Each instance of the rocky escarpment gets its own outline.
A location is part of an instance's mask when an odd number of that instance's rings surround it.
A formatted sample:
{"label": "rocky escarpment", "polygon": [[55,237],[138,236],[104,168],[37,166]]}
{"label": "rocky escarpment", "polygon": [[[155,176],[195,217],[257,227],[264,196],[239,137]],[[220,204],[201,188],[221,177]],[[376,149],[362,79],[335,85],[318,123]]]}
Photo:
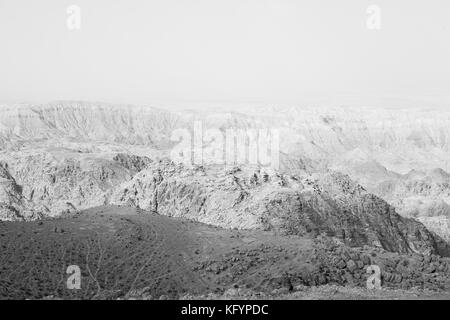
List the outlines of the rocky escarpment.
{"label": "rocky escarpment", "polygon": [[41,104],[19,105],[0,105],[0,148],[21,148],[25,145],[54,141],[98,142],[134,146],[140,145],[160,149],[169,149],[173,144],[170,138],[174,130],[179,128],[192,129],[195,121],[200,121],[204,128],[225,129],[242,129],[275,128],[280,130],[280,149],[285,154],[300,158],[324,161],[330,164],[342,157],[352,157],[355,151],[366,153],[369,159],[377,161],[383,166],[398,172],[405,173],[412,169],[425,170],[436,168],[450,170],[448,159],[450,155],[450,112],[446,109],[413,108],[408,110],[375,108],[334,108],[300,107],[296,106],[280,107],[247,106],[233,110],[233,106],[203,110],[167,111],[147,106],[116,105],[77,101],[60,101]]}
{"label": "rocky escarpment", "polygon": [[19,220],[33,220],[41,218],[45,212],[23,197],[22,187],[17,184],[15,180],[8,171],[8,165],[5,163],[0,163],[0,220],[6,221]]}
{"label": "rocky escarpment", "polygon": [[[0,236],[1,242],[0,261],[4,261],[0,275],[0,296],[4,299],[40,299],[51,296],[67,299],[139,299],[139,292],[145,293],[145,299],[159,298],[177,298],[185,294],[205,294],[211,292],[221,293],[232,288],[248,288],[276,296],[287,292],[300,291],[325,284],[365,288],[369,274],[367,270],[370,265],[379,265],[383,291],[388,288],[419,289],[430,289],[439,292],[449,292],[450,260],[434,255],[399,254],[372,247],[350,248],[329,237],[319,237],[312,239],[305,237],[282,237],[266,232],[242,230],[228,230],[181,219],[174,219],[131,208],[121,208],[114,206],[102,206],[57,219],[47,219],[35,222],[0,222]],[[82,286],[80,290],[67,290],[65,278],[68,264],[80,266]]]}
{"label": "rocky escarpment", "polygon": [[119,153],[113,157],[113,161],[117,162],[118,164],[135,173],[141,171],[146,168],[153,162],[150,158],[143,156],[139,156],[122,153]]}
{"label": "rocky escarpment", "polygon": [[395,207],[397,212],[403,216],[417,219],[445,239],[450,239],[450,230],[448,227],[448,222],[450,218],[450,174],[441,169],[425,170],[412,170],[405,174],[401,174],[388,170],[379,163],[374,161],[367,160],[366,156],[359,153],[350,161],[345,161],[334,169],[347,173],[359,183],[368,189],[368,191],[382,198]]}
{"label": "rocky escarpment", "polygon": [[21,196],[23,200],[38,206],[44,210],[46,216],[56,216],[88,208],[102,205],[108,202],[108,196],[115,187],[128,180],[147,162],[148,158],[118,154],[112,159],[106,159],[87,156],[75,158],[58,157],[48,153],[27,156],[16,161],[10,169],[21,190]]}
{"label": "rocky escarpment", "polygon": [[68,102],[55,102],[39,105],[0,106],[0,147],[8,149],[20,148],[24,145],[48,141],[56,141],[60,140],[82,142],[90,141],[132,145],[144,145],[159,148],[163,148],[170,144],[170,135],[180,120],[177,114],[154,108],[125,105],[113,105],[102,103],[91,103],[72,101]]}
{"label": "rocky escarpment", "polygon": [[369,193],[346,176],[338,173],[329,173],[324,175],[303,177],[283,175],[278,173],[256,168],[252,170],[236,168],[225,170],[201,167],[189,168],[166,161],[160,161],[135,175],[133,179],[123,184],[112,193],[110,203],[116,205],[135,206],[164,215],[181,217],[228,228],[269,230],[282,234],[311,235],[315,236],[323,234],[340,239],[346,244],[352,246],[368,245],[383,248],[390,251],[405,252],[449,254],[445,243],[433,235],[419,222],[399,216],[394,208],[381,199]]}
{"label": "rocky escarpment", "polygon": [[[449,153],[448,113],[429,112],[425,110],[410,111],[406,117],[404,111],[370,110],[351,112],[342,108],[320,109],[315,108],[261,109],[255,110],[191,112],[167,112],[155,108],[79,102],[55,102],[41,105],[1,106],[0,111],[0,158],[9,163],[4,206],[5,217],[21,219],[23,212],[43,213],[51,216],[109,203],[139,207],[170,216],[179,216],[229,228],[263,229],[282,234],[328,234],[352,246],[371,245],[399,252],[443,252],[444,245],[418,222],[400,217],[394,207],[400,207],[388,197],[393,194],[400,198],[411,190],[420,192],[424,200],[446,200],[442,197],[446,191],[438,175],[432,175],[432,181],[408,182],[393,185],[385,181],[386,192],[376,192],[370,188],[363,189],[345,176],[326,170],[335,160],[352,158],[362,152],[382,165],[371,172],[372,176],[384,174],[390,179],[398,179],[397,175],[385,169],[387,163],[392,170],[401,169],[439,167],[445,168]],[[131,154],[148,155],[156,149],[159,156],[167,155],[175,143],[170,139],[173,131],[179,128],[191,129],[195,120],[201,121],[203,128],[232,129],[278,128],[280,132],[280,173],[244,165],[232,170],[221,167],[208,166],[191,168],[176,165],[166,161],[154,162],[147,158],[127,155]],[[448,208],[442,201],[431,206],[434,211],[445,214]],[[437,198],[433,199],[433,190],[438,190]]]}
{"label": "rocky escarpment", "polygon": [[444,215],[445,216],[450,216],[450,208],[448,204],[450,201],[450,175],[442,169],[433,169],[435,170],[423,171],[413,170],[404,175],[399,175],[394,178],[381,180],[373,188],[375,192],[398,207],[402,214],[417,217],[427,217]]}
{"label": "rocky escarpment", "polygon": [[15,211],[2,210],[2,218],[10,220],[21,220],[24,216],[55,216],[87,208],[108,204],[137,207],[163,215],[181,217],[226,228],[266,230],[285,235],[305,235],[316,236],[323,234],[340,239],[344,243],[351,246],[369,245],[397,252],[437,253],[447,255],[446,245],[433,235],[419,222],[399,216],[392,207],[383,200],[367,192],[347,176],[334,172],[312,175],[288,175],[264,168],[245,168],[205,167],[199,166],[189,167],[167,160],[152,161],[146,157],[118,154],[108,159],[88,157],[74,158],[60,158],[47,154],[24,157],[5,172],[11,194],[18,195],[3,203],[14,204]]}

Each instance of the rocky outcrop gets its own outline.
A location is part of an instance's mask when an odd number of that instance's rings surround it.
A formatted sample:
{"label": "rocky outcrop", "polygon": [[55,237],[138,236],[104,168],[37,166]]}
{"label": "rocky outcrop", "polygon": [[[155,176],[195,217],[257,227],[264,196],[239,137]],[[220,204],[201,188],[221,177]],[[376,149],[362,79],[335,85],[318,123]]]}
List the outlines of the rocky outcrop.
{"label": "rocky outcrop", "polygon": [[[243,110],[228,112],[223,110],[200,112],[170,112],[147,107],[78,102],[55,102],[40,105],[1,106],[0,111],[0,159],[6,159],[10,166],[3,199],[5,216],[22,217],[31,204],[51,216],[109,203],[143,208],[168,216],[177,216],[229,228],[270,230],[280,234],[315,235],[324,234],[338,238],[350,246],[371,245],[393,251],[426,253],[443,252],[445,246],[419,222],[397,215],[398,204],[388,197],[396,194],[398,199],[407,192],[419,193],[429,201],[436,193],[440,199],[447,191],[448,176],[442,171],[432,171],[430,180],[417,174],[398,184],[387,181],[399,176],[382,166],[409,168],[421,166],[425,169],[438,164],[444,169],[450,149],[447,119],[422,110],[411,111],[406,119],[402,111],[369,110],[353,112],[340,108],[327,109],[303,108]],[[228,129],[278,128],[280,132],[280,172],[244,165],[234,169],[209,165],[185,168],[162,159],[176,143],[170,139],[174,130],[180,128],[191,129],[195,120],[199,120],[205,128]],[[360,172],[370,172],[370,180],[382,174],[386,192],[375,192],[363,184],[367,191],[346,176],[327,170],[336,161],[367,157],[371,162],[360,167]],[[430,207],[439,212],[446,212],[447,208],[442,204]],[[149,158],[135,156],[131,154],[149,155]],[[430,123],[416,122],[430,119]],[[158,157],[150,156],[155,151]]]}
{"label": "rocky outcrop", "polygon": [[108,202],[108,195],[113,188],[130,179],[135,172],[126,168],[116,161],[98,158],[65,158],[59,158],[49,154],[39,154],[25,157],[14,164],[14,174],[16,179],[23,187],[22,193],[24,198],[36,205],[46,208],[48,216],[55,216],[83,209],[102,205]]}
{"label": "rocky outcrop", "polygon": [[152,162],[153,161],[149,158],[144,156],[144,157],[140,156],[122,153],[119,153],[113,157],[114,162],[115,161],[123,167],[131,171],[136,173],[143,170],[144,169],[149,166]]}
{"label": "rocky outcrop", "polygon": [[446,221],[450,218],[450,175],[442,169],[437,169],[425,171],[413,170],[404,175],[389,171],[378,163],[372,161],[362,160],[355,160],[353,161],[347,161],[336,167],[336,169],[347,173],[368,189],[372,193],[382,198],[395,207],[397,212],[403,216],[417,219],[438,235],[446,239],[450,239],[450,228],[448,230]]}
{"label": "rocky outcrop", "polygon": [[7,221],[16,221],[33,220],[41,218],[45,213],[40,210],[31,203],[28,202],[23,196],[22,191],[22,187],[16,183],[15,179],[13,178],[8,170],[8,165],[5,163],[0,163],[0,220]]}
{"label": "rocky outcrop", "polygon": [[450,242],[450,217],[448,216],[437,216],[435,217],[420,217],[416,219],[420,221],[420,222],[424,224],[429,230],[431,230],[444,239],[445,241]]}
{"label": "rocky outcrop", "polygon": [[26,144],[58,140],[84,142],[88,141],[133,146],[139,145],[159,149],[169,149],[173,144],[170,138],[176,128],[192,129],[194,120],[201,121],[205,128],[225,129],[230,128],[237,129],[276,128],[280,130],[280,148],[283,153],[317,161],[324,161],[332,165],[337,159],[354,157],[355,152],[366,154],[369,160],[375,161],[395,172],[405,173],[412,169],[427,170],[435,168],[450,170],[448,160],[450,152],[449,109],[432,110],[428,108],[411,108],[406,111],[401,109],[331,107],[327,108],[307,107],[278,107],[248,106],[237,108],[230,106],[215,109],[211,106],[203,110],[168,111],[147,106],[117,105],[102,103],[75,101],[58,101],[42,104],[20,105],[0,105],[0,147],[21,149]]}
{"label": "rocky outcrop", "polygon": [[160,109],[127,105],[114,105],[102,103],[93,103],[73,101],[54,102],[41,105],[0,106],[0,147],[9,148],[26,143],[33,143],[51,140],[74,140],[78,142],[89,141],[103,142],[133,145],[144,145],[162,148],[170,142],[170,134],[177,125],[179,117],[174,113],[166,112]]}
{"label": "rocky outcrop", "polygon": [[319,238],[315,243],[315,248],[313,254],[312,260],[321,265],[320,271],[309,275],[304,281],[304,285],[318,285],[327,283],[350,284],[366,287],[367,273],[367,268],[371,265],[377,265],[380,269],[380,277],[382,288],[396,288],[409,289],[413,287],[424,289],[437,290],[447,289],[448,283],[447,279],[450,272],[450,260],[436,255],[423,256],[421,255],[407,255],[388,252],[380,248],[371,248],[365,246],[361,248],[349,248],[341,244],[335,243],[325,238]]}
{"label": "rocky outcrop", "polygon": [[448,254],[437,242],[436,238],[419,222],[399,216],[393,207],[380,198],[368,193],[360,186],[350,180],[348,176],[337,173],[330,173],[314,177],[289,176],[262,169],[245,169],[235,168],[226,170],[210,167],[187,168],[181,165],[177,165],[167,160],[153,164],[150,168],[142,171],[113,192],[110,203],[116,205],[135,206],[164,215],[181,217],[228,228],[269,230],[282,234],[309,235],[316,236],[323,234],[340,239],[346,244],[352,246],[370,245],[397,252],[413,252],[425,254],[437,253]]}

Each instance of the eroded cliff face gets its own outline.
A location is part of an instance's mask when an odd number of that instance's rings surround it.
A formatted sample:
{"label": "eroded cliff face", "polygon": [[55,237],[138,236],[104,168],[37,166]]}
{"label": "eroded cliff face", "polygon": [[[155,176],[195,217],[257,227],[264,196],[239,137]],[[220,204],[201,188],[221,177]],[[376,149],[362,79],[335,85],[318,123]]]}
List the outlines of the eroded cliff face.
{"label": "eroded cliff face", "polygon": [[[353,246],[367,245],[381,247],[391,251],[446,254],[446,245],[423,226],[420,221],[444,237],[449,233],[438,218],[448,216],[449,175],[444,171],[449,157],[449,113],[418,110],[406,114],[401,110],[360,110],[304,108],[274,109],[204,112],[167,112],[152,108],[75,102],[59,102],[42,105],[0,107],[0,158],[3,162],[0,218],[4,220],[36,219],[42,216],[55,216],[105,204],[132,206],[150,210],[163,215],[182,217],[226,228],[270,230],[282,234],[327,234]],[[273,128],[280,129],[280,169],[276,170],[247,165],[231,168],[223,166],[185,166],[173,163],[167,157],[176,142],[171,140],[172,131],[181,128],[191,129],[195,121],[200,121],[205,128],[234,129]],[[426,173],[418,174],[419,168]]]}
{"label": "eroded cliff face", "polygon": [[83,142],[90,141],[132,145],[137,144],[161,147],[170,139],[166,136],[177,126],[178,119],[177,115],[154,108],[123,105],[113,105],[98,103],[72,102],[55,102],[42,105],[31,105],[3,106],[0,110],[0,143],[5,148],[12,148],[39,142],[65,140],[77,142]]}
{"label": "eroded cliff face", "polygon": [[72,157],[66,155],[62,157],[49,153],[41,153],[27,156],[17,159],[5,171],[15,184],[16,189],[20,190],[20,201],[38,206],[45,216],[56,216],[106,204],[113,189],[122,183],[131,179],[135,173],[143,169],[150,160],[149,158],[122,154],[117,154],[106,159],[84,154]]}
{"label": "eroded cliff face", "polygon": [[324,160],[330,163],[346,158],[351,159],[365,153],[370,159],[376,161],[389,170],[404,174],[412,170],[431,170],[437,167],[450,172],[450,125],[450,110],[418,109],[341,108],[289,107],[253,108],[249,107],[232,110],[221,109],[212,111],[163,111],[159,109],[145,106],[115,105],[71,101],[73,102],[55,102],[37,105],[3,105],[0,109],[0,145],[4,148],[22,148],[35,142],[58,141],[83,143],[92,141],[108,144],[153,147],[159,149],[170,148],[174,143],[170,138],[176,128],[192,128],[194,121],[200,121],[205,128],[227,129],[278,128],[281,132],[281,152],[298,156],[303,159]]}
{"label": "eroded cliff face", "polygon": [[434,236],[419,222],[399,216],[394,208],[381,199],[367,192],[347,176],[336,172],[303,176],[287,175],[264,168],[228,168],[213,166],[186,167],[166,159],[155,161],[121,154],[108,161],[103,159],[75,160],[65,159],[59,162],[48,156],[44,159],[37,157],[25,160],[23,167],[15,171],[19,181],[28,187],[21,188],[5,168],[4,172],[5,180],[2,197],[4,203],[10,205],[2,207],[2,218],[6,220],[34,219],[43,216],[57,216],[83,209],[107,204],[136,207],[163,215],[180,217],[226,228],[267,230],[284,235],[306,235],[315,237],[322,234],[339,239],[349,246],[361,246],[366,245],[380,247],[390,251],[406,253],[411,252],[426,254],[436,253],[445,254],[439,238]]}
{"label": "eroded cliff face", "polygon": [[111,196],[111,204],[137,207],[164,215],[181,217],[227,228],[270,230],[283,235],[309,235],[316,236],[323,234],[337,238],[351,246],[369,245],[397,252],[436,253],[447,254],[444,243],[427,230],[420,222],[399,216],[393,207],[380,198],[367,192],[345,175],[334,172],[311,176],[290,176],[262,169],[223,169],[199,167],[190,169],[162,160],[150,168],[140,172],[130,181],[117,188]]}
{"label": "eroded cliff face", "polygon": [[45,215],[42,209],[35,205],[24,197],[22,187],[16,183],[16,182],[9,172],[7,163],[0,162],[0,220],[7,221],[12,221],[19,220],[23,221],[39,219]]}
{"label": "eroded cliff face", "polygon": [[447,227],[450,216],[450,175],[442,169],[424,170],[411,170],[405,174],[401,174],[388,170],[379,163],[375,161],[368,160],[367,155],[359,159],[355,158],[350,161],[346,161],[338,165],[334,166],[334,169],[348,174],[360,184],[364,186],[370,192],[382,198],[395,207],[397,212],[403,216],[417,219],[439,235],[446,239],[450,239],[450,229]]}

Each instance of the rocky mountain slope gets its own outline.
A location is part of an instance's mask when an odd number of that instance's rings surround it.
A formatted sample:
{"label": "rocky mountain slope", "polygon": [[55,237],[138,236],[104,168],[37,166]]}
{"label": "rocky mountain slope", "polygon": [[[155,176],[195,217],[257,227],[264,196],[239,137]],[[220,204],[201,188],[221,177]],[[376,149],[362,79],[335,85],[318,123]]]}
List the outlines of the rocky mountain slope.
{"label": "rocky mountain slope", "polygon": [[[43,215],[56,216],[100,205],[111,204],[137,207],[164,215],[182,217],[227,228],[270,230],[282,234],[329,234],[352,246],[371,245],[399,252],[446,253],[446,247],[438,236],[431,234],[418,220],[445,237],[447,232],[440,222],[428,223],[427,216],[447,216],[447,177],[446,172],[450,137],[447,123],[450,113],[433,110],[402,110],[327,108],[268,108],[195,111],[162,111],[156,108],[79,102],[56,102],[42,105],[1,106],[0,111],[0,159],[5,163],[1,188],[2,219],[36,219]],[[280,129],[280,169],[274,171],[245,164],[233,168],[209,165],[188,167],[175,164],[166,159],[176,142],[171,140],[173,130],[181,128],[192,129],[194,121],[200,121],[205,128],[237,129],[274,128]],[[422,201],[410,206],[411,199]],[[413,214],[414,209],[428,214]],[[419,170],[430,173],[418,174]]]}
{"label": "rocky mountain slope", "polygon": [[412,170],[405,174],[401,174],[388,170],[378,162],[369,160],[365,157],[358,158],[356,157],[349,161],[344,161],[333,168],[348,174],[371,192],[386,200],[390,204],[396,208],[397,212],[404,216],[415,218],[446,239],[450,239],[450,230],[447,226],[450,218],[450,174],[441,169],[425,170]]}
{"label": "rocky mountain slope", "polygon": [[[350,248],[325,237],[314,238],[294,236],[282,237],[261,231],[227,230],[178,218],[170,218],[133,208],[105,206],[83,211],[75,215],[29,222],[0,222],[0,261],[8,261],[0,267],[0,299],[163,299],[186,298],[213,294],[217,296],[228,295],[233,292],[257,292],[259,297],[280,298],[287,294],[301,294],[309,291],[308,287],[339,286],[340,290],[357,290],[366,295],[375,295],[367,290],[362,290],[369,275],[366,270],[369,265],[375,264],[380,266],[383,292],[394,297],[410,296],[415,293],[423,296],[448,297],[450,268],[450,259],[433,255],[401,254],[388,252],[380,248]],[[66,283],[70,275],[66,273],[67,267],[77,265],[80,269],[80,290],[69,290]],[[402,293],[391,289],[414,290]]]}
{"label": "rocky mountain slope", "polygon": [[171,111],[163,111],[157,108],[145,106],[116,105],[70,101],[64,101],[37,105],[0,105],[0,145],[4,148],[23,148],[24,144],[36,142],[43,144],[47,141],[64,141],[67,145],[71,141],[81,144],[92,141],[115,145],[120,144],[151,147],[162,150],[173,146],[170,136],[175,128],[192,128],[194,120],[202,121],[204,127],[221,129],[232,128],[246,129],[257,128],[277,128],[282,132],[281,151],[286,154],[299,156],[303,159],[322,160],[332,163],[346,156],[351,157],[355,152],[364,153],[370,158],[390,170],[404,174],[412,170],[431,170],[437,168],[449,171],[450,131],[450,110],[425,108],[419,109],[387,109],[363,107],[359,108],[341,107],[326,108],[308,107],[279,107],[249,106],[234,109],[232,105],[223,107],[219,109]]}
{"label": "rocky mountain slope", "polygon": [[80,143],[88,141],[149,145],[161,148],[169,140],[167,136],[177,125],[178,119],[177,115],[154,108],[122,105],[113,105],[98,103],[66,102],[56,102],[42,105],[31,105],[1,106],[0,111],[0,145],[4,148],[12,148],[35,142],[65,140],[69,140]]}
{"label": "rocky mountain slope", "polygon": [[[21,169],[14,172],[17,178],[26,188],[16,195],[36,208],[30,218],[42,216],[57,216],[96,206],[109,204],[139,208],[167,216],[180,217],[226,228],[264,230],[286,235],[317,235],[324,234],[337,238],[347,245],[356,246],[370,245],[391,251],[407,253],[412,252],[427,254],[436,253],[444,255],[450,254],[446,245],[417,222],[400,216],[384,200],[368,193],[347,176],[336,172],[312,176],[290,176],[266,169],[256,168],[189,167],[174,163],[167,159],[154,162],[147,158],[118,154],[110,160],[98,159],[71,160],[65,159],[61,162],[49,157],[27,158],[22,166],[15,164]],[[2,211],[3,218],[9,220],[24,220],[21,208],[15,217],[7,211]]]}
{"label": "rocky mountain slope", "polygon": [[142,171],[113,192],[110,203],[115,205],[132,206],[170,216],[181,217],[227,228],[267,230],[282,234],[304,235],[309,234],[316,236],[323,234],[337,238],[347,245],[354,246],[370,245],[397,252],[437,253],[444,255],[450,254],[448,246],[438,237],[433,236],[420,222],[399,216],[393,207],[389,205],[382,199],[367,192],[345,175],[334,172],[311,176],[289,176],[263,169],[243,170],[237,167],[226,171],[211,168],[199,167],[190,169],[167,161],[161,161]]}
{"label": "rocky mountain slope", "polygon": [[15,180],[8,171],[8,165],[5,163],[0,163],[0,216],[1,220],[11,221],[16,220],[34,220],[43,217],[43,215],[39,209],[31,202],[26,199],[23,195],[23,191],[21,186],[17,184]]}

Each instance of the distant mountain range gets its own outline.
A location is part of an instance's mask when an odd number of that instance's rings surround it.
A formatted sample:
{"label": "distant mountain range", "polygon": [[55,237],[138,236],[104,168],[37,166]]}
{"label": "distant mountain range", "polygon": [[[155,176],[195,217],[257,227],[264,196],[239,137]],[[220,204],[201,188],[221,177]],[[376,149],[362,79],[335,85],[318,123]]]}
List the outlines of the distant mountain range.
{"label": "distant mountain range", "polygon": [[[371,245],[393,251],[450,254],[443,238],[449,240],[450,231],[448,227],[450,184],[449,165],[450,153],[450,110],[404,109],[284,107],[207,110],[166,111],[153,107],[65,101],[36,105],[4,105],[0,107],[0,159],[1,163],[0,216],[3,220],[32,220],[47,216],[57,216],[92,207],[109,204],[138,207],[165,215],[183,217],[227,228],[261,229],[286,234],[328,234],[352,246]],[[191,128],[199,120],[204,128],[249,130],[261,128],[277,128],[280,132],[280,169],[276,170],[241,164],[231,168],[223,166],[188,166],[176,164],[167,159],[176,143],[172,138],[173,130]],[[421,223],[437,234],[430,233]]]}

